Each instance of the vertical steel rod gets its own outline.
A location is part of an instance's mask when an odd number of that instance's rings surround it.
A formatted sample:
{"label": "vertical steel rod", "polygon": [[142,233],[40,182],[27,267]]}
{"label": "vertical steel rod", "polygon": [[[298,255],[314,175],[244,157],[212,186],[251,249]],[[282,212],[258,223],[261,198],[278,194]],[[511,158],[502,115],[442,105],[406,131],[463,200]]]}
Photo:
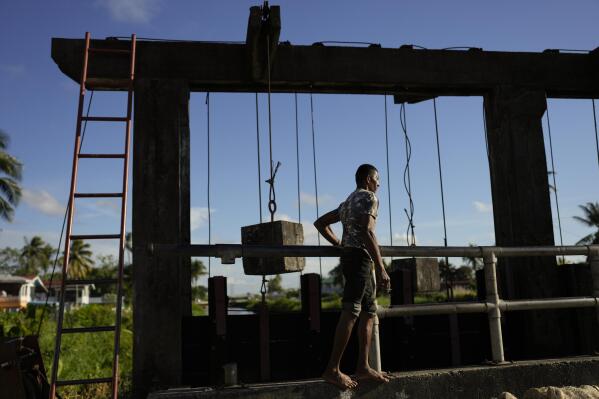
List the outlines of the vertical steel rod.
{"label": "vertical steel rod", "polygon": [[[593,250],[589,257],[589,262],[591,271],[593,291],[593,296],[598,299],[599,295],[599,250]],[[595,308],[596,311],[598,323],[599,321],[599,306]]]}
{"label": "vertical steel rod", "polygon": [[118,399],[119,367],[119,359],[120,339],[122,316],[123,283],[124,269],[124,258],[126,234],[126,214],[128,183],[129,156],[130,148],[133,91],[134,78],[135,70],[136,36],[134,33],[131,37],[129,80],[129,84],[127,98],[127,118],[125,130],[125,156],[123,166],[122,194],[121,201],[120,237],[119,244],[119,253],[116,313],[116,317],[113,354],[112,393],[112,399]]}
{"label": "vertical steel rod", "polygon": [[380,345],[379,334],[379,318],[375,314],[372,331],[371,344],[369,350],[369,364],[371,368],[379,372],[382,372],[381,357]]}
{"label": "vertical steel rod", "polygon": [[499,308],[499,299],[497,287],[496,267],[497,259],[493,252],[487,252],[483,254],[485,278],[485,280],[487,295],[487,302],[493,304],[494,306],[490,308],[488,313],[493,362],[498,363],[504,363],[504,356],[501,325],[501,312]]}
{"label": "vertical steel rod", "polygon": [[[68,213],[66,230],[65,249],[64,248],[61,287],[61,295],[65,296],[65,282],[67,278],[71,239],[72,225],[74,214],[74,194],[76,186],[78,165],[78,155],[80,151],[81,137],[82,116],[86,89],[85,84],[87,77],[88,58],[90,41],[90,33],[86,31],[85,40],[84,56],[81,75],[76,132],[69,199],[68,206]],[[50,395],[50,399],[54,399],[56,395],[56,385],[59,359],[61,347],[61,338],[64,315],[64,307],[65,301],[61,299],[59,308],[55,346],[51,379]]]}

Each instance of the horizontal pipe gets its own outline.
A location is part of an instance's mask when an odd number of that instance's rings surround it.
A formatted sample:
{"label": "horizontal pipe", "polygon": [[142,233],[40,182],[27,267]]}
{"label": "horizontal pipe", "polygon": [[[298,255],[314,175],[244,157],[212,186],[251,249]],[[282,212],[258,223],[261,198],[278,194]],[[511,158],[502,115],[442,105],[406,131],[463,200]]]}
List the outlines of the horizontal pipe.
{"label": "horizontal pipe", "polygon": [[574,297],[572,298],[554,298],[538,300],[524,300],[500,301],[500,309],[507,312],[511,311],[528,310],[553,309],[582,308],[599,306],[599,298],[591,297]]}
{"label": "horizontal pipe", "polygon": [[[207,256],[231,259],[245,257],[340,257],[344,248],[331,246],[287,245],[280,246],[272,245],[257,245],[223,244],[205,245],[193,244],[189,245],[175,244],[149,244],[148,249],[150,255],[161,252],[170,252],[190,256]],[[599,244],[589,246],[533,246],[511,247],[431,247],[381,246],[381,254],[385,257],[483,257],[484,253],[493,253],[498,257],[554,256],[565,255],[579,255],[588,256],[599,253]]]}
{"label": "horizontal pipe", "polygon": [[[491,311],[495,308],[495,304],[488,302],[457,302],[455,303],[425,304],[417,305],[403,305],[386,308],[378,308],[377,313],[379,319],[418,315],[454,314],[471,313],[486,313]],[[534,300],[524,300],[508,301],[500,300],[498,304],[499,310],[507,312],[512,311],[550,309],[583,308],[599,306],[599,298],[591,297],[569,297],[567,298],[557,298]]]}
{"label": "horizontal pipe", "polygon": [[470,303],[453,303],[433,304],[411,305],[403,305],[386,308],[378,307],[377,314],[380,319],[406,316],[419,315],[455,314],[466,313],[484,313],[488,312],[490,304],[482,302],[474,302]]}

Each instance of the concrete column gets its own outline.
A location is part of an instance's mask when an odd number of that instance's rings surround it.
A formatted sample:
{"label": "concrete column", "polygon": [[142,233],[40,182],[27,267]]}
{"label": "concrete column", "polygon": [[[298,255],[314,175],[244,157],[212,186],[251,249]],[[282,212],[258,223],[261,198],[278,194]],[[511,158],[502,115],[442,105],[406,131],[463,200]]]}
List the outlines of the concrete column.
{"label": "concrete column", "polygon": [[191,279],[189,258],[182,258],[177,255],[157,253],[149,257],[146,246],[151,243],[190,243],[189,150],[189,89],[186,81],[137,79],[135,87],[135,106],[133,154],[133,250],[134,324],[133,373],[134,398],[145,398],[148,392],[156,389],[177,386],[181,380],[181,335],[182,316],[191,315]]}
{"label": "concrete column", "polygon": [[[501,86],[484,96],[484,102],[488,136],[490,173],[491,177],[496,245],[501,246],[540,245],[554,245],[553,229],[545,150],[541,118],[546,110],[545,92],[505,86]],[[555,257],[538,258],[500,258],[498,267],[500,296],[505,299],[517,299],[550,297],[558,295],[558,283]],[[554,352],[559,348],[560,335],[556,317],[537,312],[527,312],[522,317],[522,322],[515,323],[521,331],[513,331],[512,347],[524,357],[533,357]],[[512,315],[509,319],[516,321],[518,315]]]}

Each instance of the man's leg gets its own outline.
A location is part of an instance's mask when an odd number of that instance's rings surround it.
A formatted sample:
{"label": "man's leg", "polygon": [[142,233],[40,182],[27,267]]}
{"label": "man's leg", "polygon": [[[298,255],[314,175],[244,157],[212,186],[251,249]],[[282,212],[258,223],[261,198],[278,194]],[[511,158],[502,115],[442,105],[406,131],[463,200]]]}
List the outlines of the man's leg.
{"label": "man's leg", "polygon": [[333,347],[328,365],[322,376],[324,380],[343,389],[348,389],[356,387],[357,383],[348,376],[340,371],[340,362],[345,349],[351,335],[352,330],[357,317],[347,310],[343,310],[337,325],[335,335]]}
{"label": "man's leg", "polygon": [[383,375],[369,366],[369,361],[368,357],[370,348],[375,315],[364,311],[360,313],[358,330],[359,346],[358,360],[356,370],[356,375],[357,379],[373,380],[381,382],[387,382],[390,380]]}

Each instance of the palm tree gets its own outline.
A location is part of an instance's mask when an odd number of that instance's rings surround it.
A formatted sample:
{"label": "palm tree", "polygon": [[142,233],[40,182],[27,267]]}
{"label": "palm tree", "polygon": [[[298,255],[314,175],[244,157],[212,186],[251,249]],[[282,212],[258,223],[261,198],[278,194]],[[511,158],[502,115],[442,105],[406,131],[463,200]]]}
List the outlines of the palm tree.
{"label": "palm tree", "polygon": [[36,275],[40,273],[40,271],[46,272],[49,266],[51,257],[54,250],[50,245],[44,242],[42,238],[38,236],[34,236],[30,241],[25,236],[24,240],[25,244],[20,252],[19,259],[21,267],[20,266],[19,274],[26,275]]}
{"label": "palm tree", "polygon": [[6,152],[9,141],[8,135],[0,129],[0,218],[11,222],[14,214],[14,207],[17,206],[21,197],[21,188],[18,182],[21,178],[22,169],[22,165],[20,161]]}
{"label": "palm tree", "polygon": [[69,259],[69,264],[68,275],[72,278],[85,278],[89,273],[94,263],[92,259],[92,252],[89,244],[81,240],[73,240],[71,244]]}
{"label": "palm tree", "polygon": [[581,239],[575,244],[582,245],[599,244],[599,203],[588,202],[586,205],[579,205],[585,215],[583,217],[575,216],[572,218],[590,227],[598,229],[596,232],[589,234]]}
{"label": "palm tree", "polygon": [[125,236],[125,239],[124,248],[127,254],[127,263],[129,264],[133,263],[131,261],[131,257],[133,249],[132,234],[131,232],[127,232]]}

